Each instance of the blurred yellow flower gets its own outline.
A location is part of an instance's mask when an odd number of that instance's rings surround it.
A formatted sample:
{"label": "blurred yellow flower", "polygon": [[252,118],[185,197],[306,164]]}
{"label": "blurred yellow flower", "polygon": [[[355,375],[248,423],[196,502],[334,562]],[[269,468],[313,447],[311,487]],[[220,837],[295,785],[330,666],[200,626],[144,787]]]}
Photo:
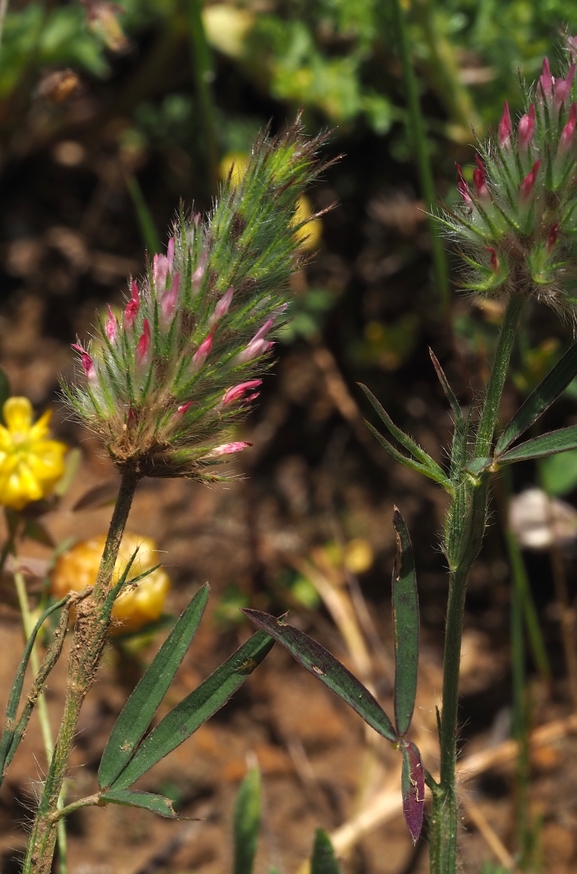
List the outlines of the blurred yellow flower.
{"label": "blurred yellow flower", "polygon": [[[294,221],[295,225],[305,222],[295,231],[295,235],[302,249],[311,250],[318,248],[322,235],[322,220],[313,216],[313,210],[311,202],[304,194],[298,198]],[[249,161],[249,156],[241,152],[229,152],[221,161],[219,165],[219,174],[221,179],[225,180],[229,178],[233,185],[238,185],[246,171]]]}
{"label": "blurred yellow flower", "polygon": [[64,456],[68,448],[64,443],[49,439],[49,424],[52,412],[46,411],[34,425],[31,402],[26,397],[11,397],[4,403],[3,410],[4,425],[0,425],[0,504],[19,511],[29,503],[47,497],[64,472]]}
{"label": "blurred yellow flower", "polygon": [[[112,634],[137,631],[144,626],[159,619],[163,610],[170,583],[167,573],[161,568],[157,568],[133,586],[128,585],[116,599],[112,613]],[[59,557],[52,575],[52,595],[61,598],[71,591],[81,591],[95,582],[106,539],[104,534],[77,543],[72,549]],[[112,579],[112,586],[117,583],[134,551],[138,548],[138,552],[129,572],[129,580],[136,577],[158,564],[156,543],[150,538],[143,537],[130,532],[124,532]]]}

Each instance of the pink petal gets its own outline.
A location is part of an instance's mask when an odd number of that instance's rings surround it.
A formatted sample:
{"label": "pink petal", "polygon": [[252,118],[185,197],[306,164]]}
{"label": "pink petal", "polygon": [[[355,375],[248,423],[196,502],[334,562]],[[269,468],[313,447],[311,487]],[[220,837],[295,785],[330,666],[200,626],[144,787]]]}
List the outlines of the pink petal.
{"label": "pink petal", "polygon": [[131,286],[131,299],[125,307],[124,316],[124,324],[126,329],[130,329],[133,325],[139,310],[140,302],[138,288],[136,280],[133,280]]}
{"label": "pink petal", "polygon": [[258,387],[262,384],[262,379],[254,379],[237,385],[228,390],[224,395],[222,400],[222,404],[225,405],[232,403],[237,400],[241,399],[248,400],[252,399],[254,395],[249,398],[243,398],[244,394],[251,389]]}
{"label": "pink petal", "polygon": [[144,319],[143,324],[143,332],[138,342],[136,350],[136,360],[138,364],[142,364],[148,353],[150,348],[151,333],[148,319]]}

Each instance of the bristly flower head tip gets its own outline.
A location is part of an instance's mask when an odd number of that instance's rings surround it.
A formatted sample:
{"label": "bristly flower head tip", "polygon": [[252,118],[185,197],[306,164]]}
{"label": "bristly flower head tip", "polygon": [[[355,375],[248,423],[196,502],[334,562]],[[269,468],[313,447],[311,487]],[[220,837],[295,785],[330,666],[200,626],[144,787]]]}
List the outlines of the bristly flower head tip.
{"label": "bristly flower head tip", "polygon": [[324,169],[315,156],[325,136],[306,140],[299,121],[275,140],[260,135],[242,179],[224,184],[214,208],[203,221],[197,213],[178,215],[165,252],[155,255],[144,279],[132,279],[122,314],[117,317],[111,309],[97,325],[92,345],[73,344],[81,363],[78,379],[63,388],[67,399],[84,423],[99,435],[119,470],[141,476],[184,476],[204,480],[219,479],[214,468],[249,444],[231,439],[231,428],[249,409],[257,395],[270,362],[274,333],[286,320],[290,276],[304,260],[293,225],[298,203],[305,188]]}
{"label": "bristly flower head tip", "polygon": [[513,294],[531,297],[547,304],[577,323],[577,289],[574,266],[577,262],[577,91],[575,72],[577,38],[565,36],[569,62],[560,76],[553,76],[548,59],[544,60],[541,74],[536,85],[527,90],[525,110],[515,127],[506,102],[493,142],[479,144],[471,187],[465,180],[461,167],[457,165],[457,188],[461,198],[452,212],[438,216],[461,249],[468,269],[464,288],[485,296],[506,298]]}

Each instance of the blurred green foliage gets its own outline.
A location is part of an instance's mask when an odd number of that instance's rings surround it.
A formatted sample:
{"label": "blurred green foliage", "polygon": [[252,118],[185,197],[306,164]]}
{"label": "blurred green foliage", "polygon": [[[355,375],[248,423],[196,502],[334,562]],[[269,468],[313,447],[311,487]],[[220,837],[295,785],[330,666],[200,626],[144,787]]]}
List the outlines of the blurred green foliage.
{"label": "blurred green foliage", "polygon": [[[404,111],[398,92],[398,70],[395,54],[396,36],[391,25],[389,5],[372,0],[277,0],[264,11],[254,2],[204,4],[203,15],[209,42],[274,99],[314,110],[325,123],[348,125],[361,118],[377,133],[385,133]],[[406,6],[416,69],[420,72],[423,90],[431,90],[450,113],[447,122],[462,126],[458,103],[451,104],[451,92],[463,88],[473,93],[475,107],[484,121],[494,123],[505,95],[515,103],[517,70],[526,77],[533,77],[561,25],[572,31],[577,27],[577,6],[556,0],[542,0],[534,3],[518,0],[504,4],[494,0],[443,0],[414,0]],[[105,77],[110,71],[110,49],[105,26],[90,19],[81,3],[44,4],[35,2],[12,7],[6,16],[0,64],[0,97],[6,97],[33,68],[71,66],[97,77]],[[173,34],[175,39],[187,37],[187,11],[192,0],[125,0],[120,11],[108,3],[109,15],[115,15],[130,44],[143,33]],[[447,71],[457,73],[457,79],[447,88]],[[469,131],[459,131],[466,138]]]}

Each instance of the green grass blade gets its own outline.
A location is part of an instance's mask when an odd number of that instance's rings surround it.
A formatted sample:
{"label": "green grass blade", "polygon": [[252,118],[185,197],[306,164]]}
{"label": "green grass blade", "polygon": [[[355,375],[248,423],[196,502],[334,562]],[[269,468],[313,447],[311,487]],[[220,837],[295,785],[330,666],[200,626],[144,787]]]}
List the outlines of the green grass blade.
{"label": "green grass blade", "polygon": [[380,734],[394,743],[399,739],[389,718],[373,696],[359,680],[326,649],[303,632],[268,614],[253,609],[243,608],[242,612],[287,649],[299,663],[359,714],[364,721]]}
{"label": "green grass blade", "polygon": [[316,830],[310,869],[310,874],[341,874],[341,869],[337,862],[332,844],[328,835],[320,828]]}
{"label": "green grass blade", "polygon": [[118,718],[103,753],[98,773],[99,786],[104,787],[111,786],[125,768],[135,751],[167,691],[182,660],[198,628],[207,603],[209,588],[206,584],[197,593],[179,619],[170,634],[130,696]]}
{"label": "green grass blade", "polygon": [[565,428],[559,429],[529,440],[499,456],[497,461],[500,465],[542,457],[577,448],[577,426],[570,426]]}
{"label": "green grass blade", "polygon": [[395,530],[397,551],[392,580],[392,601],[395,659],[394,705],[396,726],[399,737],[403,737],[409,729],[414,709],[418,676],[419,640],[419,609],[417,585],[411,542],[408,531],[399,511],[395,506],[393,520]]}
{"label": "green grass blade", "polygon": [[110,789],[100,794],[100,799],[102,802],[115,804],[125,806],[143,808],[167,818],[178,818],[169,799],[161,795],[134,790],[126,790]]}
{"label": "green grass blade", "polygon": [[232,695],[265,657],[272,647],[274,642],[268,634],[257,632],[228,659],[222,664],[196,689],[171,710],[142,742],[125,769],[113,784],[113,789],[124,789],[132,784],[155,764],[183,742],[229,700]]}
{"label": "green grass blade", "polygon": [[537,420],[562,393],[577,374],[577,342],[568,350],[541,383],[532,392],[507,426],[497,442],[495,451],[496,455],[501,456],[515,440],[537,421]]}
{"label": "green grass blade", "polygon": [[261,806],[260,775],[257,767],[251,769],[245,777],[240,786],[236,797],[233,820],[234,830],[234,874],[251,874],[257,847],[260,823]]}

